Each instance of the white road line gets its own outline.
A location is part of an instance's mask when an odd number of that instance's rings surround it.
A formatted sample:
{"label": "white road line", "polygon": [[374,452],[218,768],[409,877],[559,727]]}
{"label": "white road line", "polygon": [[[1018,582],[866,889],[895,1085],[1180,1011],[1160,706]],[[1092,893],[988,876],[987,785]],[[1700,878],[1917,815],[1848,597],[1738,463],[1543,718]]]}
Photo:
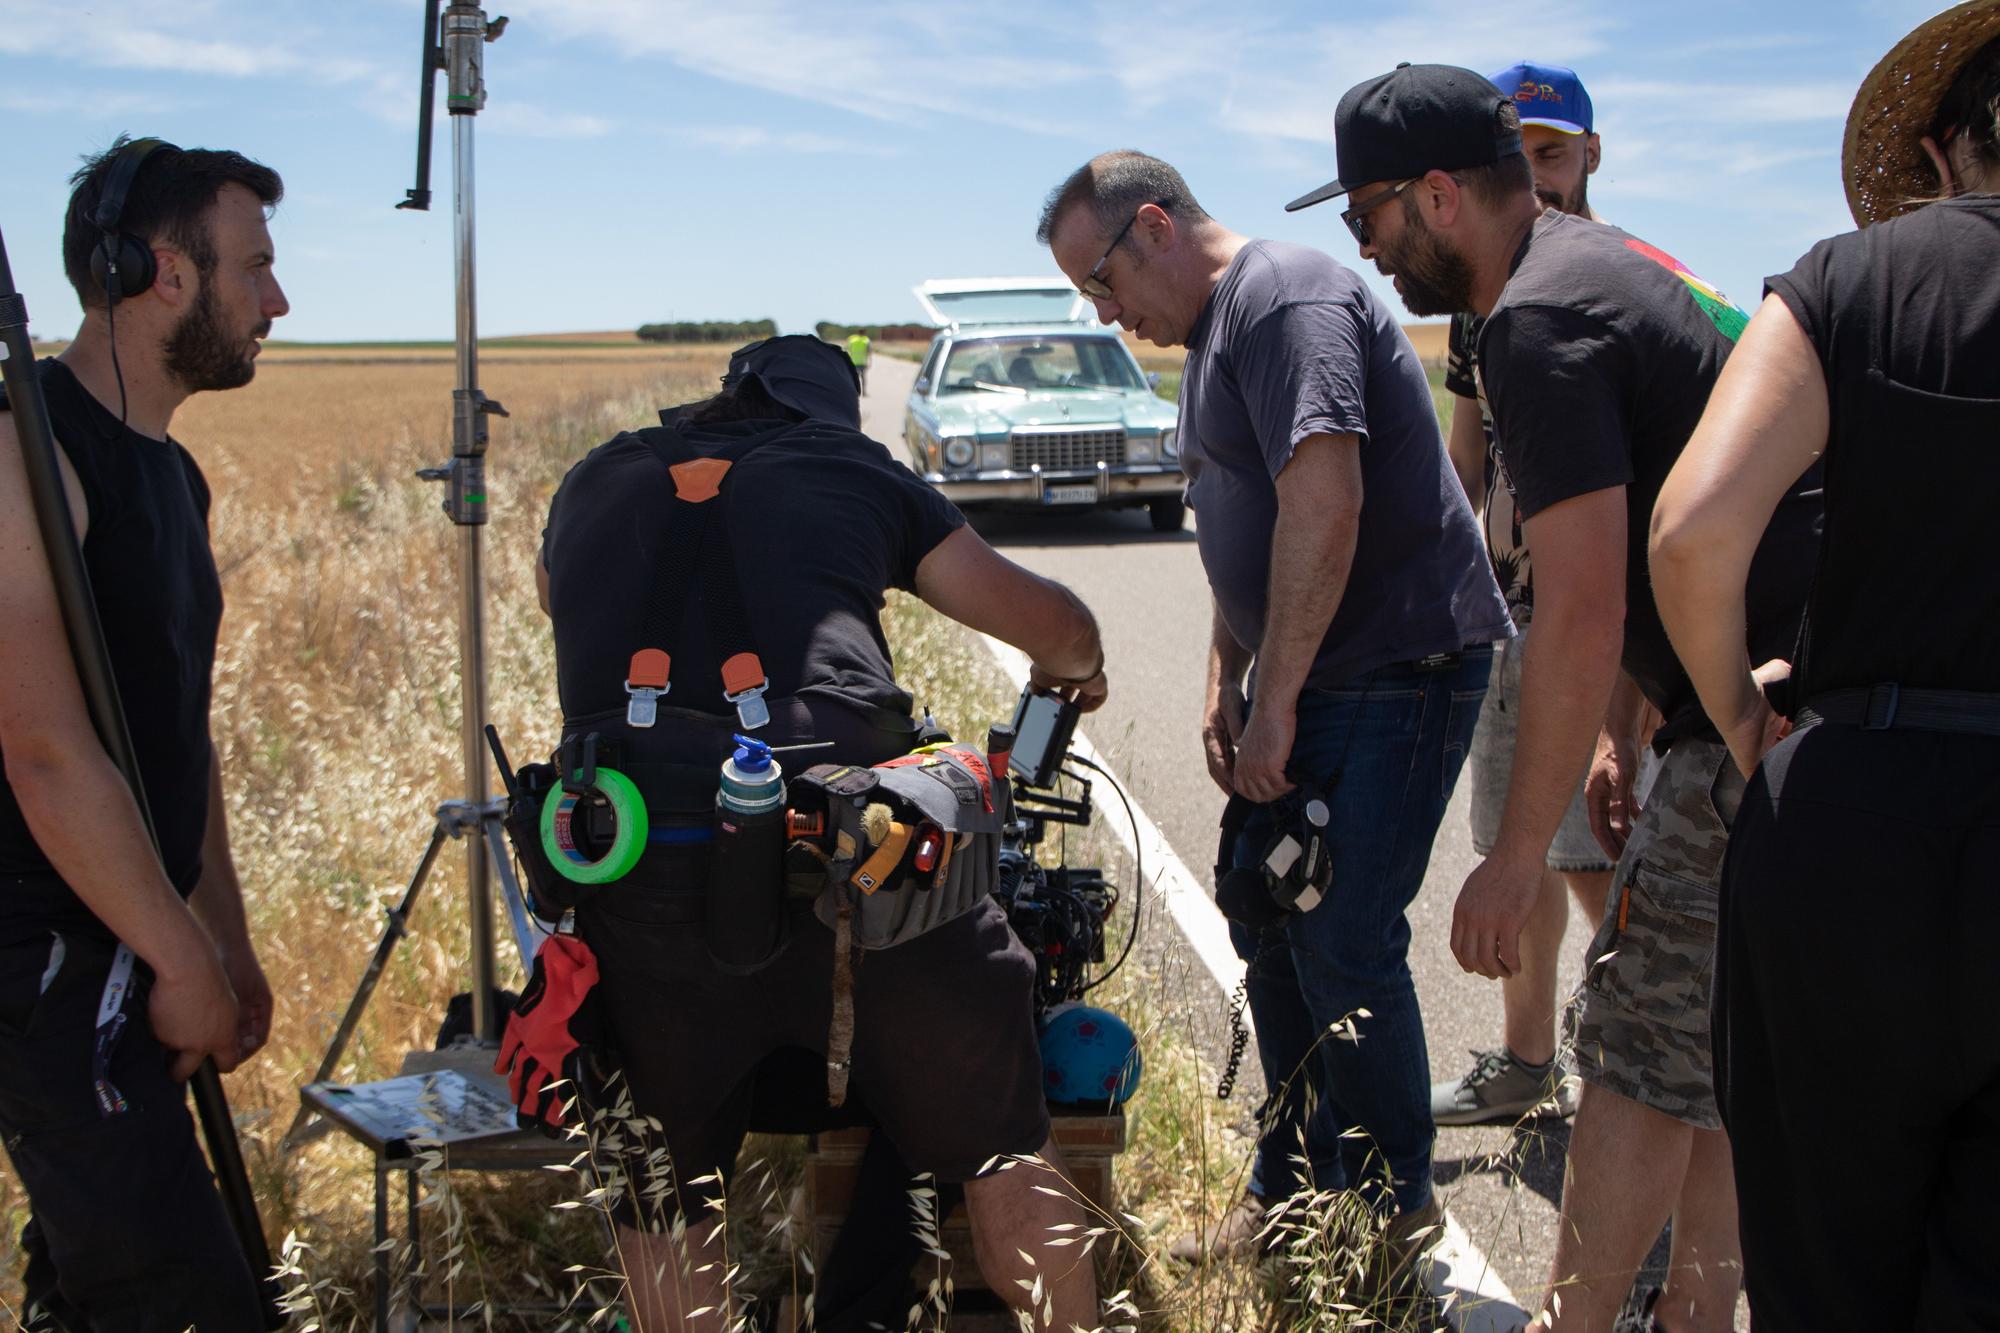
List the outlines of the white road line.
{"label": "white road line", "polygon": [[[1222,994],[1231,995],[1244,972],[1228,936],[1227,924],[1212,900],[1128,790],[1133,819],[1107,821],[1128,853],[1137,854],[1146,870],[1146,885],[1164,904],[1173,921]],[[1456,1293],[1448,1314],[1461,1333],[1509,1333],[1520,1328],[1528,1317],[1509,1288],[1454,1217],[1447,1213],[1441,1237],[1430,1253],[1424,1275],[1427,1287],[1440,1299]],[[1017,688],[1027,680],[1029,662],[1017,649],[989,636],[980,635],[989,651]],[[1079,726],[1071,741],[1071,751],[1115,774]]]}
{"label": "white road line", "polygon": [[1447,1209],[1442,1236],[1427,1256],[1423,1277],[1432,1295],[1442,1300],[1455,1295],[1446,1313],[1460,1333],[1516,1333],[1530,1318],[1509,1287]]}

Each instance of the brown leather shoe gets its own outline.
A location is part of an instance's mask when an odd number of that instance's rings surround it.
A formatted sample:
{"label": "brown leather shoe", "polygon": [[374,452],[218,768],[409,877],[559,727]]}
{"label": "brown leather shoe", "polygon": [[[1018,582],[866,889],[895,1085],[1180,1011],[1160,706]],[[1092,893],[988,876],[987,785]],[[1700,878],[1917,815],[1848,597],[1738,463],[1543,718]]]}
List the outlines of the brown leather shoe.
{"label": "brown leather shoe", "polygon": [[1382,1295],[1407,1290],[1414,1282],[1418,1262],[1444,1238],[1444,1208],[1434,1194],[1427,1204],[1417,1210],[1400,1212],[1391,1219],[1384,1230],[1381,1243],[1381,1271],[1377,1289]]}
{"label": "brown leather shoe", "polygon": [[1168,1249],[1168,1257],[1191,1264],[1203,1264],[1214,1261],[1246,1257],[1258,1248],[1259,1238],[1274,1206],[1273,1202],[1247,1191],[1209,1230],[1197,1225],[1196,1230],[1173,1241]]}

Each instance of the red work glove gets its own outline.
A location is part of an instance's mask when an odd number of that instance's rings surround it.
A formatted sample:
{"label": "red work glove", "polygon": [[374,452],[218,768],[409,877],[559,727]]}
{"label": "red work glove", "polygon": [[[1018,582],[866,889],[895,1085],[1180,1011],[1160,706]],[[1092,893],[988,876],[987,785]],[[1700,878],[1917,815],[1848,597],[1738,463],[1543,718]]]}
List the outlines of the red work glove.
{"label": "red work glove", "polygon": [[511,1093],[521,1125],[558,1133],[582,1121],[587,1101],[582,1097],[594,1078],[593,1047],[601,1038],[601,1021],[593,991],[600,977],[597,962],[590,948],[577,936],[559,934],[548,937],[538,949],[529,982],[506,1026],[494,1072],[508,1074]]}

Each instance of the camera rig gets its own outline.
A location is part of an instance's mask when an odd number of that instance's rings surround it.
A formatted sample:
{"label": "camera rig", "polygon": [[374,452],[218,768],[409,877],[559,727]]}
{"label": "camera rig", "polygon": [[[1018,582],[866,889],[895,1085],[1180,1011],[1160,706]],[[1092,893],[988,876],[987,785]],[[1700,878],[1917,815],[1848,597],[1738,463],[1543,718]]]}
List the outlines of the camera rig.
{"label": "camera rig", "polygon": [[[1116,959],[1106,968],[1108,923],[1122,896],[1119,887],[1098,867],[1067,864],[1067,838],[1059,838],[1055,865],[1044,865],[1039,854],[1051,826],[1088,828],[1094,814],[1092,773],[1110,784],[1131,817],[1130,803],[1116,781],[1096,763],[1065,750],[1076,720],[1075,705],[1025,689],[1016,712],[1015,731],[1029,745],[1016,747],[1010,759],[1011,816],[1003,831],[995,896],[1001,902],[1011,928],[1036,961],[1035,1014],[1038,1023],[1051,1007],[1080,998],[1108,981],[1129,956],[1138,932],[1139,904],[1133,903],[1129,935]],[[1143,883],[1134,837],[1134,883]]]}

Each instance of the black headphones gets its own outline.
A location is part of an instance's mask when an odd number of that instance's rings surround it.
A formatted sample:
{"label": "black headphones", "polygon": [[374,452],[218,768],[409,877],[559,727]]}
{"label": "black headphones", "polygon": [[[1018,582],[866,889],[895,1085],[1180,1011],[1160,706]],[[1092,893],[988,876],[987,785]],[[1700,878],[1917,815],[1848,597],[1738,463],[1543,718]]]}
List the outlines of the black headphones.
{"label": "black headphones", "polygon": [[90,255],[91,274],[112,303],[148,292],[157,277],[157,264],[150,245],[119,230],[129,191],[144,160],[156,150],[175,147],[160,139],[134,139],[121,149],[108,174],[102,195],[91,220],[103,233],[102,242]]}

